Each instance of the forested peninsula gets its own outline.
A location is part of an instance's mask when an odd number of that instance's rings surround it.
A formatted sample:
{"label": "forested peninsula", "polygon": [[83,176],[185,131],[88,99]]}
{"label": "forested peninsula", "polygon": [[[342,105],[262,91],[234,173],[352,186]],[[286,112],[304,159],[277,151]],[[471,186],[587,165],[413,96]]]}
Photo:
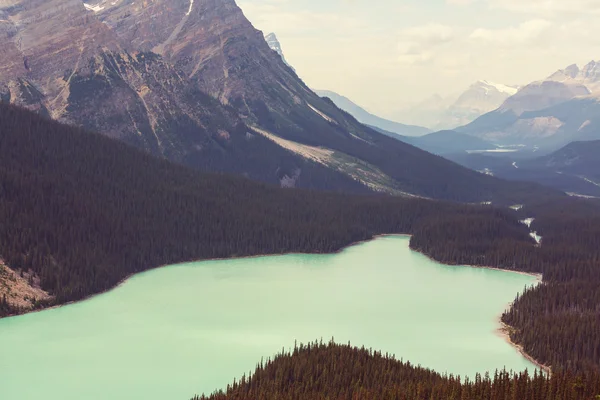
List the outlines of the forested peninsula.
{"label": "forested peninsula", "polygon": [[307,345],[296,346],[290,351],[283,351],[272,360],[262,361],[258,364],[255,371],[228,385],[227,389],[209,395],[196,396],[191,400],[244,400],[267,399],[312,400],[340,399],[383,400],[442,400],[600,400],[600,374],[596,371],[588,371],[577,375],[566,373],[545,374],[540,371],[528,371],[517,373],[501,370],[467,379],[456,376],[444,376],[406,361],[398,360],[393,356],[368,349],[330,343],[315,342]]}

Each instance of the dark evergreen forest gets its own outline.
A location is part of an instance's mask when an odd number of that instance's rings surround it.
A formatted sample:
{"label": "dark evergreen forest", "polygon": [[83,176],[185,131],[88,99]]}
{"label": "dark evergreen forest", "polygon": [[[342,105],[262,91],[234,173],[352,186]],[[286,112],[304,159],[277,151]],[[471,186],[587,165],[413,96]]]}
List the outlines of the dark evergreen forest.
{"label": "dark evergreen forest", "polygon": [[[357,196],[296,190],[285,190],[260,184],[238,177],[214,174],[203,174],[154,158],[118,142],[43,119],[21,110],[3,107],[0,139],[0,254],[13,269],[33,269],[41,278],[43,288],[56,296],[55,304],[76,300],[112,287],[131,274],[166,264],[191,260],[293,252],[334,252],[351,243],[367,239],[378,233],[412,233],[425,221],[438,220],[447,215],[457,218],[484,220],[495,236],[509,238],[525,246],[532,245],[525,227],[518,223],[511,212],[484,207],[373,195]],[[487,246],[494,246],[487,234]]]}
{"label": "dark evergreen forest", "polygon": [[515,374],[504,370],[482,376],[478,375],[472,380],[451,376],[443,376],[432,371],[397,360],[392,356],[370,350],[354,348],[343,345],[314,343],[304,346],[300,345],[289,352],[282,352],[273,359],[259,364],[254,372],[229,385],[227,389],[208,396],[196,396],[191,400],[264,400],[269,399],[304,400],[328,400],[332,399],[349,400],[540,400],[600,400],[600,375],[597,371],[574,375],[567,373],[557,373],[550,376],[538,371]]}
{"label": "dark evergreen forest", "polygon": [[[504,208],[374,195],[351,196],[335,193],[279,189],[234,176],[199,173],[149,156],[116,141],[53,122],[17,108],[0,105],[0,256],[14,269],[33,270],[41,279],[42,287],[56,297],[50,304],[36,304],[40,307],[76,300],[111,288],[128,276],[147,269],[183,261],[290,252],[328,253],[381,233],[412,233],[411,247],[445,263],[483,265],[544,274],[545,285],[527,291],[502,318],[513,327],[511,335],[528,353],[557,372],[564,369],[583,371],[600,367],[600,204],[583,200],[550,197],[533,200],[518,212]],[[527,228],[517,220],[535,216],[533,228],[544,237],[542,246],[536,246]],[[0,300],[0,316],[20,312]]]}

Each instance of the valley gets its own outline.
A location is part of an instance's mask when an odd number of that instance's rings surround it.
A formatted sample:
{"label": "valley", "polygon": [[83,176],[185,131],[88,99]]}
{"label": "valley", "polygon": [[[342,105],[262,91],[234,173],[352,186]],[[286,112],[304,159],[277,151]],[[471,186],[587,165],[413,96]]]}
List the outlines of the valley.
{"label": "valley", "polygon": [[[519,12],[548,11],[543,17],[519,24],[514,5],[449,1],[394,9],[387,3],[341,7],[318,2],[208,0],[84,1],[80,0],[6,0],[0,3],[0,347],[0,399],[144,399],[243,400],[247,399],[342,400],[598,400],[600,395],[600,104],[600,63],[593,61],[556,70],[572,57],[592,54],[584,23],[567,29],[553,2]],[[538,47],[561,42],[572,30],[580,33],[563,56],[539,55]]]}

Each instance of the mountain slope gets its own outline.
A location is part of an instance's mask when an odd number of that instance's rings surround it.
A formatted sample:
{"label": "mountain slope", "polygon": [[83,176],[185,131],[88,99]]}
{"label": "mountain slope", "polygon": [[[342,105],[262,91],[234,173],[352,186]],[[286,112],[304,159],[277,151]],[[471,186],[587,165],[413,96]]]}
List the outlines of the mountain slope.
{"label": "mountain slope", "polygon": [[511,180],[536,182],[577,196],[585,196],[600,197],[600,149],[600,141],[588,141],[584,142],[574,142],[548,155],[530,159],[517,158],[518,154],[508,153],[502,157],[498,156],[494,157],[482,154],[458,155],[450,155],[449,158],[461,164],[476,170],[486,170],[498,177]]}
{"label": "mountain slope", "polygon": [[[440,249],[439,255],[445,259],[454,254],[440,240],[430,244],[426,237],[430,228],[425,226],[448,216],[455,218],[460,215],[482,227],[494,226],[494,237],[477,234],[479,249],[493,245],[500,234],[517,246],[532,247],[527,231],[509,210],[386,196],[355,196],[278,188],[257,183],[240,177],[200,173],[153,157],[114,140],[44,119],[30,112],[0,104],[0,222],[0,257],[12,270],[23,270],[41,280],[41,286],[54,297],[49,300],[60,304],[111,288],[128,275],[162,265],[189,260],[287,252],[329,252],[380,233],[416,233],[424,236],[421,242]],[[32,307],[49,305],[45,302],[35,302]],[[0,301],[0,316],[6,311]],[[469,256],[480,257],[475,249]],[[0,300],[5,286],[0,284]]]}
{"label": "mountain slope", "polygon": [[426,151],[436,154],[442,155],[456,153],[462,153],[472,151],[476,151],[495,150],[496,146],[484,140],[465,134],[453,131],[440,131],[416,138],[410,138],[409,143]]}
{"label": "mountain slope", "polygon": [[430,130],[426,128],[411,125],[407,125],[385,119],[370,113],[347,98],[334,92],[326,90],[316,90],[315,93],[322,97],[326,97],[332,100],[337,107],[349,113],[361,123],[381,129],[390,132],[401,135],[410,136],[421,136],[430,132]]}
{"label": "mountain slope", "polygon": [[[361,192],[373,189],[387,193],[405,193],[419,196],[469,202],[493,201],[514,202],[516,197],[535,195],[538,190],[525,187],[511,188],[511,184],[485,177],[380,134],[366,127],[331,102],[314,94],[267,44],[262,33],[253,27],[233,0],[155,0],[144,2],[121,2],[103,1],[92,6],[76,1],[7,0],[0,9],[4,15],[1,44],[13,58],[2,58],[0,85],[3,99],[43,111],[55,118],[118,138],[152,153],[200,169],[241,174],[257,180],[289,186]],[[315,151],[328,156],[315,158]]]}
{"label": "mountain slope", "polygon": [[499,84],[488,81],[478,81],[472,85],[464,92],[457,99],[445,112],[438,126],[441,128],[453,128],[465,125],[475,120],[480,116],[498,108],[506,99],[518,92],[516,87]]}

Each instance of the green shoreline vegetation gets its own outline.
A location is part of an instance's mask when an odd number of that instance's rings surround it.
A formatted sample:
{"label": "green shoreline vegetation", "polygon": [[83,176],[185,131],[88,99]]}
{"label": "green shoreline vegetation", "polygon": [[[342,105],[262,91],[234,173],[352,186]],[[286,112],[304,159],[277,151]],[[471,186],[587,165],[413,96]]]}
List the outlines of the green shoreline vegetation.
{"label": "green shoreline vegetation", "polygon": [[[129,275],[167,264],[196,260],[298,252],[309,253],[329,253],[380,234],[411,234],[410,246],[437,261],[453,265],[476,265],[543,274],[544,284],[526,291],[501,318],[511,327],[510,338],[541,364],[551,366],[554,373],[600,371],[600,203],[591,200],[556,198],[533,199],[520,210],[374,195],[354,196],[298,190],[285,190],[226,175],[199,173],[147,155],[113,140],[56,123],[15,107],[0,105],[0,254],[8,266],[16,270],[32,270],[41,280],[41,287],[54,296],[54,300],[37,304],[38,309],[82,299],[112,288]],[[518,219],[535,216],[533,227],[543,238],[542,246],[536,246]],[[0,300],[0,317],[22,312]]]}

